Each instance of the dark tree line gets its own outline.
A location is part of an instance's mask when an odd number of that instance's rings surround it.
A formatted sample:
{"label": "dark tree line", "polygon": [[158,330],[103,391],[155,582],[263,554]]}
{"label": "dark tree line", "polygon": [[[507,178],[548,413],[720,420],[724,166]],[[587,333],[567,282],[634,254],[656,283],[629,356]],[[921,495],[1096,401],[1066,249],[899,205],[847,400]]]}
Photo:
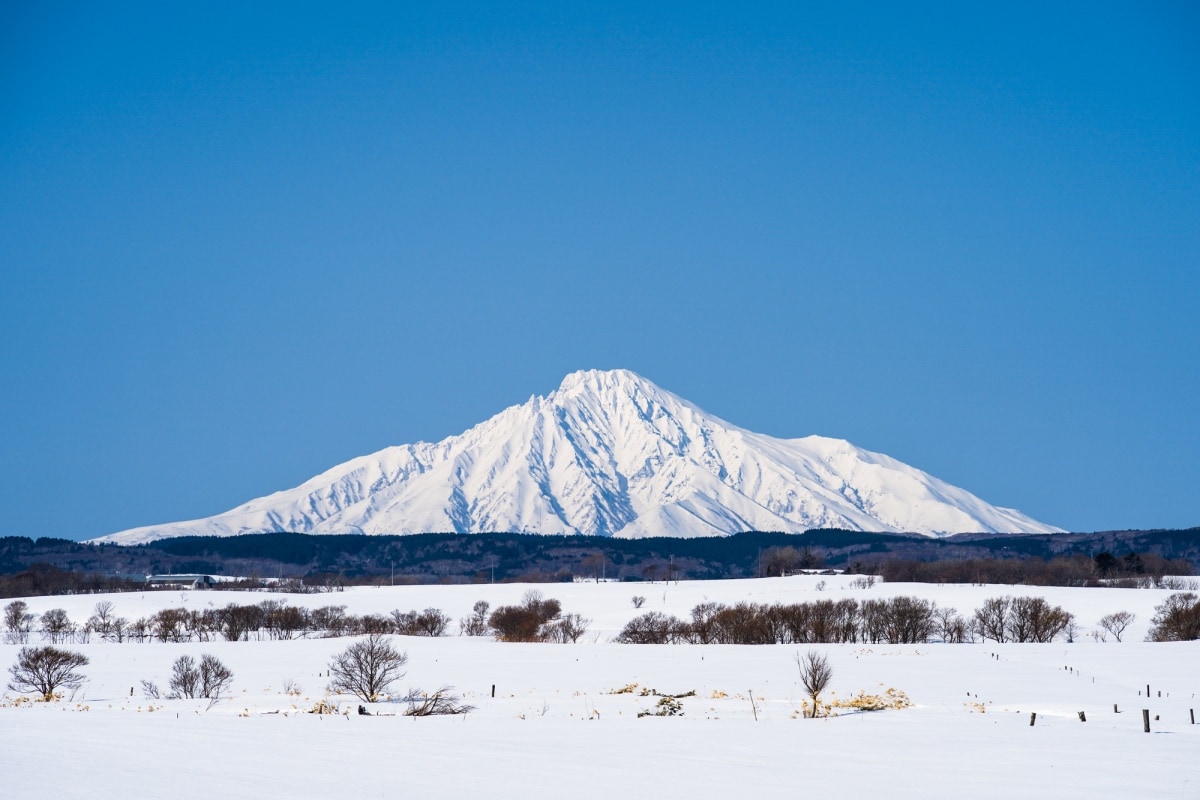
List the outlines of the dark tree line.
{"label": "dark tree line", "polygon": [[[443,636],[449,634],[452,619],[438,608],[407,611],[394,610],[388,614],[348,614],[344,605],[330,605],[309,609],[274,599],[251,605],[231,603],[221,608],[198,609],[166,608],[134,620],[117,616],[110,600],[97,603],[93,615],[84,623],[74,623],[63,609],[51,609],[38,616],[30,613],[24,600],[10,601],[3,610],[4,641],[23,645],[36,635],[53,644],[88,642],[93,635],[110,642],[166,642],[270,640],[371,635]],[[476,602],[473,613],[459,622],[462,635],[493,635],[504,641],[576,642],[591,622],[576,614],[563,614],[560,603],[531,590],[519,606],[502,606],[491,612],[487,601]]]}
{"label": "dark tree line", "polygon": [[764,577],[824,566],[885,575],[890,581],[981,582],[1080,585],[1103,581],[1140,581],[1162,575],[1191,575],[1200,559],[1200,529],[1008,536],[971,534],[934,539],[925,536],[824,530],[795,534],[748,532],[725,537],[623,539],[547,536],[506,533],[460,534],[433,533],[404,536],[257,534],[232,537],[181,537],[130,547],[78,543],[65,540],[0,537],[0,598],[108,591],[148,590],[140,575],[173,572],[241,575],[245,581],[219,585],[223,589],[279,587],[278,579],[287,579],[289,591],[325,591],[351,585],[419,583],[552,582],[601,577],[625,581]]}
{"label": "dark tree line", "polygon": [[939,561],[889,560],[880,563],[876,571],[886,582],[956,583],[1052,586],[1112,586],[1133,588],[1163,585],[1169,576],[1191,575],[1193,568],[1191,562],[1181,559],[1168,559],[1153,553],[1129,553],[1119,558],[1106,551],[1093,557],[1083,554],[1042,559],[1019,559],[977,558]]}

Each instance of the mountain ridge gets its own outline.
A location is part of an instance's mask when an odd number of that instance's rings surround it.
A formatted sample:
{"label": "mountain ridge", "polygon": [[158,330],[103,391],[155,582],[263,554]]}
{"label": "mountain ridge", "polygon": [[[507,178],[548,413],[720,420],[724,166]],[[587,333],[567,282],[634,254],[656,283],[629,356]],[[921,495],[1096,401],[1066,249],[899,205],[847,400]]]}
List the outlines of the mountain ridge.
{"label": "mountain ridge", "polygon": [[959,532],[1048,533],[1060,531],[1013,510],[991,506],[974,495],[887,456],[858,448],[844,440],[815,436],[784,440],[746,430],[713,415],[628,370],[586,370],[568,374],[556,390],[506,409],[462,433],[437,441],[391,446],[330,468],[296,487],[257,498],[213,517],[131,529],[92,540],[133,544],[181,535],[231,535],[272,532],[397,534],[442,531],[463,533],[493,531],[633,537],[722,535],[747,530],[805,531],[816,527],[943,536]]}

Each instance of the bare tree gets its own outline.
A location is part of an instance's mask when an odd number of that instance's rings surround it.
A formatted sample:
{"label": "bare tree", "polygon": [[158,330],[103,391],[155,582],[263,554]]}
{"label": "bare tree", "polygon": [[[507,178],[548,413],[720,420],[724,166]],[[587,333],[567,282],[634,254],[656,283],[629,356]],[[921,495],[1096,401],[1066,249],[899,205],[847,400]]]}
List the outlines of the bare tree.
{"label": "bare tree", "polygon": [[814,650],[810,650],[802,656],[798,651],[794,657],[799,669],[801,682],[812,701],[812,709],[809,717],[816,718],[819,708],[819,696],[827,687],[832,677],[832,669],[826,656],[821,654]]}
{"label": "bare tree", "polygon": [[345,612],[347,607],[343,606],[323,606],[312,610],[309,615],[309,624],[314,631],[323,631],[326,637],[335,637],[343,635],[349,624]]}
{"label": "bare tree", "polygon": [[1048,643],[1065,630],[1073,620],[1071,615],[1059,606],[1051,606],[1043,597],[1019,597],[1011,599],[1007,623],[1009,641],[1021,643],[1029,642]]}
{"label": "bare tree", "polygon": [[623,644],[664,644],[677,641],[687,624],[675,616],[656,611],[649,611],[629,621],[614,641]]}
{"label": "bare tree", "polygon": [[1200,598],[1193,592],[1171,594],[1163,603],[1155,607],[1155,614],[1151,621],[1152,627],[1148,635],[1149,641],[1188,641],[1200,639]]}
{"label": "bare tree", "polygon": [[487,601],[480,600],[475,603],[471,615],[460,619],[461,634],[469,636],[483,636],[490,632],[488,621],[490,605]]}
{"label": "bare tree", "polygon": [[153,636],[162,642],[185,642],[191,640],[191,634],[187,625],[189,612],[182,608],[160,609],[150,619],[151,628]]}
{"label": "bare tree", "polygon": [[257,606],[231,604],[219,611],[217,623],[222,634],[227,641],[247,640],[252,632],[256,632],[261,627],[263,620],[263,609]]}
{"label": "bare tree", "polygon": [[5,638],[9,643],[18,644],[26,644],[36,616],[28,612],[28,604],[22,600],[15,600],[6,605],[4,610]]}
{"label": "bare tree", "polygon": [[944,643],[961,643],[966,641],[971,634],[970,627],[966,620],[958,614],[956,609],[952,607],[936,607],[933,612],[938,624],[938,630]]}
{"label": "bare tree", "polygon": [[[195,659],[189,655],[180,656],[173,664],[169,685],[171,693],[167,696],[171,699],[192,698],[218,699],[231,683],[234,674],[219,659],[210,654],[204,654],[197,666]],[[146,682],[142,682],[144,690]]]}
{"label": "bare tree", "polygon": [[1135,615],[1127,611],[1119,611],[1104,616],[1099,620],[1098,625],[1105,630],[1112,634],[1118,643],[1122,641],[1122,636],[1127,627],[1135,620]]}
{"label": "bare tree", "polygon": [[440,637],[444,635],[451,621],[450,617],[439,609],[433,608],[427,608],[418,617],[418,625],[425,635],[432,637]]}
{"label": "bare tree", "polygon": [[199,668],[200,696],[204,698],[216,700],[231,685],[233,674],[221,661],[211,654],[206,654],[201,657]]}
{"label": "bare tree", "polygon": [[172,672],[169,682],[171,693],[167,696],[172,699],[196,697],[200,687],[200,673],[194,658],[189,655],[182,655],[172,664]]}
{"label": "bare tree", "polygon": [[405,674],[403,670],[408,660],[407,654],[396,650],[384,635],[372,634],[353,644],[335,656],[329,664],[330,681],[329,690],[335,693],[350,693],[367,702],[374,702],[388,690],[389,686]]}
{"label": "bare tree", "polygon": [[990,639],[1002,644],[1007,641],[1009,626],[1009,609],[1012,601],[1012,597],[998,597],[987,599],[980,608],[975,610],[973,622],[975,629],[983,640]]}
{"label": "bare tree", "polygon": [[128,626],[128,620],[115,616],[113,603],[109,601],[100,601],[95,604],[93,615],[86,621],[85,630],[94,632],[106,641],[115,642],[123,642]]}
{"label": "bare tree", "polygon": [[547,626],[547,636],[550,640],[561,643],[575,643],[580,637],[586,633],[591,621],[576,613],[570,613],[562,616],[558,621]]}
{"label": "bare tree", "polygon": [[84,682],[86,676],[74,670],[89,663],[89,659],[83,654],[51,646],[33,647],[23,647],[18,653],[17,662],[8,669],[12,677],[7,687],[18,692],[37,691],[47,703],[54,699],[55,692],[60,688],[76,688]]}
{"label": "bare tree", "polygon": [[45,612],[41,618],[43,638],[54,644],[65,643],[74,637],[76,628],[65,610],[60,608],[55,608]]}

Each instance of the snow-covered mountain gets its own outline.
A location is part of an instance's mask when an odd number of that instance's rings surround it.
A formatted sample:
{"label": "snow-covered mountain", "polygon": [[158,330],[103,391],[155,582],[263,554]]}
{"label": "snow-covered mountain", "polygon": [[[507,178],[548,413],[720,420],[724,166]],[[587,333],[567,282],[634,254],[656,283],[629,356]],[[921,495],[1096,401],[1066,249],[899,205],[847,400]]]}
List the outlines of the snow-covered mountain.
{"label": "snow-covered mountain", "polygon": [[567,376],[555,392],[507,409],[462,434],[437,442],[396,446],[340,464],[294,488],[262,497],[210,518],[135,528],[94,540],[130,544],[183,535],[231,535],[272,532],[396,534],[439,531],[694,537],[752,530],[800,532],[817,527],[875,531],[902,531],[938,536],[959,532],[1059,532],[1014,510],[992,506],[972,494],[886,456],[857,448],[847,441],[816,436],[785,440],[759,434],[726,423],[628,370],[577,372]]}

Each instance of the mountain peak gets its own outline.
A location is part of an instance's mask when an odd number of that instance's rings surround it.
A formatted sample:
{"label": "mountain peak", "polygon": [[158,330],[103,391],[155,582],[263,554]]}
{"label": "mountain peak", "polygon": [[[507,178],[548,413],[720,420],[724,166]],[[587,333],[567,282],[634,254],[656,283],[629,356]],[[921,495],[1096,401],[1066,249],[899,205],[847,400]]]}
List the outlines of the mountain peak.
{"label": "mountain peak", "polygon": [[231,535],[274,531],[395,534],[444,531],[471,532],[499,531],[632,537],[722,535],[747,530],[804,531],[816,527],[877,531],[904,531],[936,536],[959,532],[1057,532],[1011,509],[993,507],[975,496],[884,455],[862,450],[845,441],[814,436],[786,441],[741,429],[714,417],[629,370],[580,370],[566,376],[556,391],[500,413],[463,434],[437,442],[391,447],[333,468],[295,488],[260,498],[211,518],[129,530],[100,539],[130,544],[181,535]]}
{"label": "mountain peak", "polygon": [[623,369],[602,370],[598,369],[587,369],[573,372],[564,377],[555,393],[570,393],[583,390],[598,394],[628,387],[651,388],[655,391],[660,391],[652,382],[629,370]]}

